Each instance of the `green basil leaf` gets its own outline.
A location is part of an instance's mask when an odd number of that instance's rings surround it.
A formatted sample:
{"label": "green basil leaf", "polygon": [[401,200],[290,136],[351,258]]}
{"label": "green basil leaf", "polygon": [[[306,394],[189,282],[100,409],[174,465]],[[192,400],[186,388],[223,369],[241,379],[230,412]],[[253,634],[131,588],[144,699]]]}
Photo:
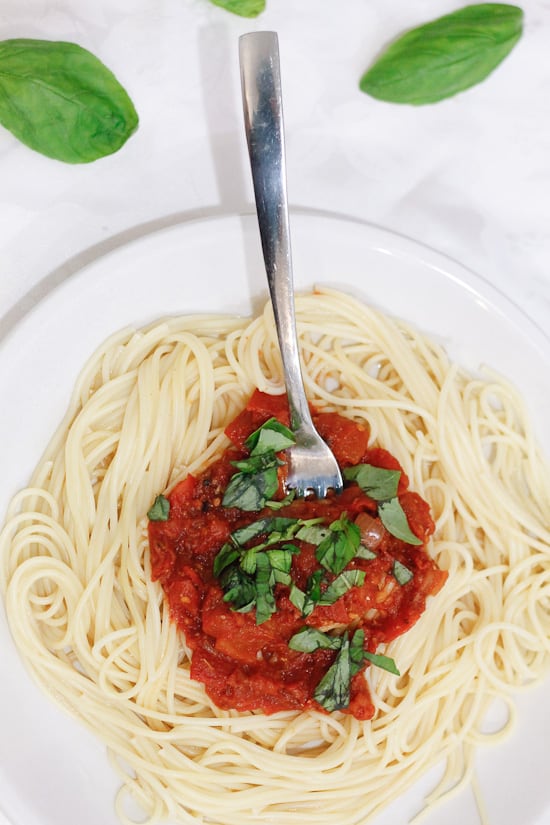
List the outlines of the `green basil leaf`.
{"label": "green basil leaf", "polygon": [[256,556],[256,576],[255,580],[256,596],[256,624],[258,625],[268,620],[276,610],[276,604],[273,589],[274,582],[271,565],[267,554],[259,552]]}
{"label": "green basil leaf", "polygon": [[342,644],[342,637],[331,636],[316,628],[312,627],[305,627],[292,636],[288,643],[290,648],[297,651],[309,653],[313,652],[319,649],[339,649]]}
{"label": "green basil leaf", "polygon": [[248,574],[252,575],[256,572],[257,564],[257,554],[254,549],[252,549],[245,552],[242,556],[240,560],[240,566],[243,571]]}
{"label": "green basil leaf", "polygon": [[379,654],[375,654],[365,651],[363,652],[364,658],[374,665],[398,676],[401,675],[393,659],[389,657]]}
{"label": "green basil leaf", "polygon": [[305,592],[300,589],[293,583],[289,595],[290,600],[301,613],[305,617],[309,616],[319,602],[321,595],[321,583],[323,575],[323,571],[317,570],[312,573],[308,579]]}
{"label": "green basil leaf", "polygon": [[392,574],[400,585],[404,585],[408,583],[413,577],[413,572],[403,564],[395,559],[392,568]]}
{"label": "green basil leaf", "polygon": [[221,7],[234,14],[244,17],[250,18],[255,17],[265,10],[266,0],[210,0],[215,5]]}
{"label": "green basil leaf", "polygon": [[269,560],[272,570],[288,574],[290,573],[292,562],[292,556],[299,553],[299,549],[293,545],[288,544],[281,548],[267,551],[266,554]]}
{"label": "green basil leaf", "polygon": [[170,507],[170,502],[164,495],[160,494],[155,499],[154,503],[147,513],[147,516],[150,521],[167,521],[169,517]]}
{"label": "green basil leaf", "polygon": [[256,587],[253,579],[236,565],[225,568],[220,577],[220,582],[224,591],[224,601],[231,603],[232,608],[238,612],[250,612],[253,608],[256,602]]}
{"label": "green basil leaf", "polygon": [[333,604],[354,586],[359,586],[363,584],[365,579],[365,572],[357,569],[345,570],[333,580],[321,595],[318,603],[321,605],[329,605]]}
{"label": "green basil leaf", "polygon": [[275,418],[270,418],[259,428],[248,437],[245,442],[245,446],[250,452],[251,456],[256,456],[271,452],[276,453],[286,449],[295,443],[295,437],[291,430],[281,423]]}
{"label": "green basil leaf", "polygon": [[340,518],[329,525],[330,529],[329,535],[319,544],[316,550],[316,558],[325,568],[336,575],[342,572],[347,565],[355,556],[360,543],[360,531],[357,525],[350,521],[344,513]]}
{"label": "green basil leaf", "polygon": [[[263,534],[275,534],[290,538],[292,534],[291,528],[298,524],[298,519],[294,518],[276,517],[264,517],[234,531],[231,535],[231,540],[236,544],[241,546]],[[277,540],[283,540],[278,537]]]}
{"label": "green basil leaf", "polygon": [[256,455],[252,455],[245,459],[232,461],[231,464],[236,467],[239,471],[250,474],[255,474],[263,471],[271,467],[282,466],[283,462],[279,460],[273,451],[268,452]]}
{"label": "green basil leaf", "polygon": [[378,467],[368,464],[361,464],[344,469],[344,479],[355,481],[362,490],[371,498],[377,501],[382,501],[390,499],[396,496],[401,472],[398,470],[392,470]]}
{"label": "green basil leaf", "polygon": [[358,628],[355,632],[351,640],[350,647],[350,665],[351,677],[361,670],[365,662],[366,653],[364,649],[365,635],[364,631]]}
{"label": "green basil leaf", "polygon": [[349,704],[352,670],[352,661],[350,655],[350,644],[349,639],[344,637],[342,641],[340,649],[334,662],[315,688],[314,699],[329,712],[346,708]]}
{"label": "green basil leaf", "polygon": [[361,543],[356,553],[356,558],[367,560],[372,560],[377,558],[377,554],[369,548],[362,544]]}
{"label": "green basil leaf", "polygon": [[128,95],[110,70],[96,57],[85,49],[74,43],[29,39],[12,39],[0,42],[0,123],[17,138],[32,149],[46,156],[68,163],[88,163],[117,151],[138,127],[138,116]]}
{"label": "green basil leaf", "polygon": [[247,511],[258,511],[262,509],[266,500],[274,495],[278,488],[277,467],[271,467],[260,473],[252,474],[238,472],[231,479],[226,489],[222,503],[226,507],[235,507]]}
{"label": "green basil leaf", "polygon": [[407,32],[393,43],[361,78],[360,89],[373,97],[386,101],[418,105],[433,103],[453,95],[483,81],[511,51],[522,35],[523,13],[518,6],[496,3],[484,3],[467,6]]}
{"label": "green basil leaf", "polygon": [[391,534],[405,542],[412,545],[421,545],[422,542],[410,529],[405,512],[403,510],[398,498],[397,497],[378,505],[378,514],[383,524]]}
{"label": "green basil leaf", "polygon": [[[314,545],[319,545],[330,533],[330,529],[328,526],[317,522],[322,522],[322,519],[317,519],[305,524],[300,528],[296,535],[296,538]],[[310,523],[314,521],[318,523]]]}
{"label": "green basil leaf", "polygon": [[225,543],[219,551],[214,560],[213,569],[214,576],[219,577],[223,570],[231,564],[238,558],[240,554],[239,550],[229,543]]}

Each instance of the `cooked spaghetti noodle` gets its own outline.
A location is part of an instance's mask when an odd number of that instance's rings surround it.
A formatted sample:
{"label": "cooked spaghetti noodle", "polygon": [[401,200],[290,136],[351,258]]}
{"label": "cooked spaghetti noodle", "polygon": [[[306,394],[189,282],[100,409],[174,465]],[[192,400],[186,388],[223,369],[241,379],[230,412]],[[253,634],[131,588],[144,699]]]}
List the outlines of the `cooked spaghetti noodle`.
{"label": "cooked spaghetti noodle", "polygon": [[[372,668],[367,673],[377,713],[368,723],[340,713],[282,712],[271,715],[218,710],[189,675],[189,653],[166,608],[159,583],[151,582],[146,513],[156,494],[210,463],[227,445],[223,426],[238,413],[255,387],[270,393],[283,392],[279,355],[270,307],[256,320],[207,316],[176,318],[112,337],[82,371],[68,412],[28,485],[12,502],[0,541],[1,577],[11,631],[25,661],[43,689],[103,739],[123,780],[117,808],[123,822],[125,789],[155,819],[235,825],[302,823],[356,825],[366,822],[439,760],[447,767],[428,803],[443,797],[472,778],[472,751],[481,743],[505,736],[514,719],[513,692],[542,679],[550,663],[550,477],[517,392],[493,376],[473,377],[450,363],[443,349],[404,324],[393,321],[339,292],[323,289],[297,299],[297,315],[308,396],[315,405],[369,423],[372,438],[397,456],[414,489],[430,502],[437,529],[429,551],[450,576],[417,625],[386,649],[399,665],[401,677]],[[482,721],[495,697],[502,697],[510,712],[507,724],[497,733],[485,734]]]}

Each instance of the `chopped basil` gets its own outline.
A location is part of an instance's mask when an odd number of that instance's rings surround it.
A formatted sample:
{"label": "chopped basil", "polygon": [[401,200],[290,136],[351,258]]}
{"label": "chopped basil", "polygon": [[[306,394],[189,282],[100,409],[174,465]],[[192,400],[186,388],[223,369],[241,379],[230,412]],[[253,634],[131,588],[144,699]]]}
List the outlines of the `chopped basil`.
{"label": "chopped basil", "polygon": [[408,583],[413,577],[413,572],[403,564],[395,559],[392,568],[392,573],[395,578],[400,585],[404,585]]}
{"label": "chopped basil", "polygon": [[251,456],[255,456],[273,452],[279,452],[286,449],[295,443],[295,437],[291,430],[282,424],[275,418],[270,418],[259,428],[250,435],[245,442],[245,446],[249,451]]}
{"label": "chopped basil", "polygon": [[326,525],[319,523],[306,523],[301,527],[296,536],[299,539],[314,545],[319,545],[330,533],[330,528]]}
{"label": "chopped basil", "polygon": [[167,521],[169,517],[170,507],[170,501],[163,495],[161,494],[156,497],[152,507],[148,510],[147,516],[150,521]]}
{"label": "chopped basil", "polygon": [[279,489],[277,469],[282,463],[275,454],[294,443],[294,438],[290,430],[273,418],[266,422],[249,436],[245,443],[251,454],[248,458],[233,462],[238,471],[231,479],[226,489],[222,503],[226,507],[234,507],[247,511],[260,511]]}
{"label": "chopped basil", "polygon": [[255,604],[256,598],[256,589],[254,580],[237,565],[232,565],[224,570],[220,577],[220,582],[224,591],[224,601],[231,603],[233,609],[238,612],[248,612],[252,610]]}
{"label": "chopped basil", "polygon": [[278,466],[282,466],[283,462],[278,459],[274,453],[264,453],[257,455],[252,455],[245,459],[233,461],[230,463],[243,473],[254,474],[260,473],[266,470]]}
{"label": "chopped basil", "polygon": [[346,480],[355,481],[362,490],[371,498],[377,501],[383,501],[394,498],[397,494],[398,485],[401,475],[401,471],[377,467],[369,464],[360,464],[344,469],[344,477]]}
{"label": "chopped basil", "polygon": [[317,685],[314,692],[314,698],[326,711],[331,712],[347,708],[350,702],[351,670],[350,644],[348,638],[344,638],[342,644],[334,662]]}
{"label": "chopped basil", "polygon": [[342,642],[342,637],[332,636],[314,627],[304,627],[290,638],[289,643],[290,648],[297,651],[310,653],[320,649],[340,649]]}
{"label": "chopped basil", "polygon": [[350,521],[344,513],[341,517],[329,525],[329,534],[321,541],[316,550],[316,558],[330,573],[339,574],[355,556],[360,543],[360,529],[355,523]]}
{"label": "chopped basil", "polygon": [[322,594],[319,600],[319,605],[330,605],[334,603],[353,587],[363,585],[365,578],[365,572],[357,569],[345,570],[333,580]]}
{"label": "chopped basil", "polygon": [[[365,635],[363,630],[357,629],[350,641],[347,632],[340,640],[339,651],[333,663],[316,687],[314,694],[315,700],[328,711],[340,710],[348,707],[350,702],[351,682],[354,675],[360,671],[366,661],[396,675],[401,675],[392,658],[379,654],[373,654],[364,650]],[[293,648],[308,652],[312,652],[320,647],[331,647],[328,643],[322,643],[318,634],[302,637],[298,633],[291,640],[297,646]]]}
{"label": "chopped basil", "polygon": [[361,543],[356,553],[356,557],[364,560],[371,560],[377,558],[377,554],[369,548],[362,544]]}
{"label": "chopped basil", "polygon": [[399,676],[401,675],[393,659],[381,654],[374,654],[364,650],[364,658],[372,664],[393,674]]}
{"label": "chopped basil", "polygon": [[240,566],[243,571],[248,574],[252,575],[256,572],[257,564],[257,554],[253,548],[244,553],[241,557],[240,562]]}
{"label": "chopped basil", "polygon": [[247,511],[258,511],[262,509],[266,500],[272,497],[277,491],[279,485],[276,465],[257,473],[238,472],[231,479],[226,489],[222,503],[224,507],[235,507]]}
{"label": "chopped basil", "polygon": [[394,40],[361,78],[360,87],[362,91],[378,99],[403,104],[421,105],[434,103],[471,87],[485,79],[511,51],[522,35],[523,13],[519,7],[500,3],[482,3],[466,6],[413,29]]}
{"label": "chopped basil", "polygon": [[256,574],[255,579],[256,597],[255,601],[256,605],[256,624],[258,625],[269,619],[276,610],[276,604],[273,590],[274,580],[273,573],[269,557],[266,553],[256,554]]}
{"label": "chopped basil", "polygon": [[385,502],[380,503],[378,507],[378,514],[383,524],[391,534],[405,542],[412,545],[421,545],[422,542],[410,529],[405,512],[403,510],[398,498],[397,497]]}
{"label": "chopped basil", "polygon": [[292,582],[289,597],[293,605],[306,617],[310,615],[318,603],[321,597],[321,582],[323,575],[323,571],[317,570],[312,573],[308,580],[305,593]]}
{"label": "chopped basil", "polygon": [[225,543],[220,550],[214,560],[213,568],[213,572],[216,577],[219,577],[223,570],[227,568],[231,564],[240,557],[240,551],[229,543]]}
{"label": "chopped basil", "polygon": [[[231,540],[237,545],[243,546],[248,542],[257,537],[263,534],[267,534],[271,536],[275,533],[285,538],[289,538],[294,534],[287,529],[298,524],[298,519],[294,518],[276,517],[266,517],[250,523],[250,524],[238,529],[231,534]],[[276,538],[277,541],[282,539]]]}

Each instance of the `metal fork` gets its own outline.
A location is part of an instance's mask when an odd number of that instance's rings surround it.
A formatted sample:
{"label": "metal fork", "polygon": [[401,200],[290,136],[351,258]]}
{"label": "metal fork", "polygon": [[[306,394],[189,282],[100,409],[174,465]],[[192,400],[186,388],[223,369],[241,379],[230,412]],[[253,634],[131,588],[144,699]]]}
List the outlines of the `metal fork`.
{"label": "metal fork", "polygon": [[343,486],[342,477],[334,455],[315,429],[304,389],[296,330],[288,207],[287,201],[282,101],[278,40],[275,32],[255,32],[240,36],[239,47],[245,125],[264,260],[277,331],[290,410],[290,423],[297,442],[287,451],[288,471],[285,487],[302,497],[311,492],[325,498],[329,489],[340,491]]}

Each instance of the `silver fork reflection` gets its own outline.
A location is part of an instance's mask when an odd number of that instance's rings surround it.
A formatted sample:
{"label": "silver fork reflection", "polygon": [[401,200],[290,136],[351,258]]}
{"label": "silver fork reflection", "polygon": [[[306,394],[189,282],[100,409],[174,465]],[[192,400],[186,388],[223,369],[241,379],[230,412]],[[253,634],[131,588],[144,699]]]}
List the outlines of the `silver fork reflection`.
{"label": "silver fork reflection", "polygon": [[295,490],[300,497],[312,492],[321,497],[326,496],[329,489],[340,491],[343,486],[342,477],[334,455],[315,429],[304,389],[296,330],[288,207],[287,200],[284,138],[278,38],[274,32],[255,32],[241,36],[239,46],[245,126],[264,261],[277,331],[290,410],[290,423],[297,442],[287,451],[288,469],[286,488]]}

